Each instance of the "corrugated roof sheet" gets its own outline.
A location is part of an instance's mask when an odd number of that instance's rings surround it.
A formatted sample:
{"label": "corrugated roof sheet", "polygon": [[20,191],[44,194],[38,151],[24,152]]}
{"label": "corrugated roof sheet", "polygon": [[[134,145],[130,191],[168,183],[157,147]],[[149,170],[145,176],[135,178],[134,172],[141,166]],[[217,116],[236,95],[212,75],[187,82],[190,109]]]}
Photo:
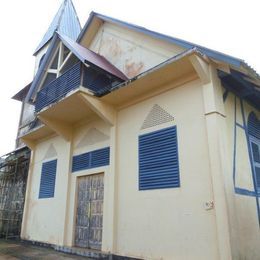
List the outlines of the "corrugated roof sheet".
{"label": "corrugated roof sheet", "polygon": [[109,73],[110,74],[115,76],[120,79],[124,80],[128,80],[128,78],[118,69],[113,65],[104,57],[82,46],[74,41],[68,37],[59,33],[58,32],[59,37],[66,47],[72,51],[83,63],[88,63],[86,64],[94,65]]}
{"label": "corrugated roof sheet", "polygon": [[71,0],[64,0],[64,1],[55,16],[47,31],[44,36],[34,53],[34,55],[48,42],[50,41],[56,31],[61,33],[62,34],[70,37],[71,39],[76,40],[81,30],[81,26],[74,6]]}
{"label": "corrugated roof sheet", "polygon": [[102,56],[82,46],[74,41],[68,37],[60,34],[59,33],[55,33],[44,59],[37,72],[28,93],[26,97],[26,103],[36,94],[38,86],[51,59],[60,41],[80,60],[85,63],[94,65],[95,66],[122,80],[128,80],[128,78],[119,70]]}
{"label": "corrugated roof sheet", "polygon": [[241,72],[231,69],[229,74],[223,71],[219,70],[218,71],[218,76],[220,77],[222,85],[228,90],[232,92],[238,96],[244,99],[252,105],[259,110],[260,110],[260,87],[250,81],[250,77]]}
{"label": "corrugated roof sheet", "polygon": [[12,99],[19,101],[23,101],[25,98],[30,89],[32,83],[30,83],[12,97]]}

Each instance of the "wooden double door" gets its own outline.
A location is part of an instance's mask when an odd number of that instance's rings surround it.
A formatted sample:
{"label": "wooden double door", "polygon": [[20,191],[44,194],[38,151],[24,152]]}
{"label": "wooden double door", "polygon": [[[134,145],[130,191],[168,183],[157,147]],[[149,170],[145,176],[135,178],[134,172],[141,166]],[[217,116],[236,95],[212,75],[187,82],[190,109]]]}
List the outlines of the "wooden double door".
{"label": "wooden double door", "polygon": [[78,179],[77,202],[76,222],[75,233],[75,246],[93,249],[101,250],[102,238],[103,214],[104,183],[104,174],[98,174],[96,175],[92,175],[80,177]]}

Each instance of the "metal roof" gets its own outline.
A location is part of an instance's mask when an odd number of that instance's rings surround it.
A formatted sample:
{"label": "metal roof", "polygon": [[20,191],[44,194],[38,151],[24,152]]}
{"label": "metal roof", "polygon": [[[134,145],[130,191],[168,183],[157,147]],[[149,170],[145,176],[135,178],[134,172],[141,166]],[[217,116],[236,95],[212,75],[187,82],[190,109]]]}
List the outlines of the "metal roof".
{"label": "metal roof", "polygon": [[220,70],[218,70],[218,76],[220,77],[222,85],[229,91],[233,92],[236,95],[244,99],[260,111],[260,87],[252,82],[251,81],[249,76],[244,74],[244,73],[236,71],[231,69],[230,74],[227,73]]}
{"label": "metal roof", "polygon": [[128,80],[119,84],[112,88],[101,93],[101,96],[108,94],[119,89],[127,86],[133,82],[149,75],[155,72],[156,71],[161,69],[165,67],[170,64],[174,63],[184,58],[193,54],[200,56],[203,60],[205,57],[204,53],[203,53],[195,47],[194,48],[183,51],[183,52],[176,55],[157,65],[143,72],[135,77]]}
{"label": "metal roof", "polygon": [[12,97],[12,99],[19,101],[23,101],[25,98],[30,89],[32,82],[31,83],[27,85],[21,90]]}
{"label": "metal roof", "polygon": [[119,70],[102,56],[82,46],[74,41],[68,37],[60,34],[56,32],[53,37],[51,41],[50,46],[47,51],[42,63],[39,68],[32,83],[28,93],[26,97],[26,102],[29,102],[33,98],[37,91],[39,84],[41,80],[56,49],[60,41],[80,60],[84,63],[95,66],[120,79],[125,80],[129,79]]}
{"label": "metal roof", "polygon": [[238,58],[233,57],[229,55],[201,46],[190,42],[173,37],[156,32],[145,28],[140,26],[129,23],[113,18],[94,12],[91,12],[88,20],[82,30],[79,36],[77,41],[79,42],[91,24],[93,20],[95,17],[107,22],[108,22],[122,26],[131,30],[137,31],[152,37],[175,44],[186,49],[191,49],[195,47],[211,58],[230,64],[237,67],[240,67],[244,61]]}
{"label": "metal roof", "polygon": [[[92,11],[87,22],[77,38],[77,42],[74,41],[75,37],[68,36],[67,33],[62,33],[59,29],[58,33],[53,32],[54,36],[52,35],[50,39],[52,39],[50,46],[34,80],[26,98],[27,101],[36,94],[37,87],[48,64],[60,40],[84,63],[91,64],[102,69],[119,78],[126,80],[126,81],[115,88],[114,90],[129,84],[133,80],[128,80],[126,76],[103,57],[80,45],[79,43],[82,38],[91,25],[94,18],[101,19],[102,21],[106,21],[150,36],[183,47],[186,51],[183,53],[175,56],[164,63],[154,67],[149,71],[144,72],[146,73],[150,73],[155,70],[169,62],[173,62],[176,58],[181,58],[184,54],[187,55],[191,52],[195,52],[201,55],[205,55],[211,58],[228,64],[235,68],[245,68],[247,72],[258,79],[259,79],[259,75],[242,60],[220,52],[176,38],[161,34],[142,27],[118,20]],[[234,70],[232,70],[229,76],[222,73],[218,74],[224,84],[230,79],[230,80],[240,83],[243,89],[250,89],[250,96],[246,97],[249,102],[259,108],[259,89],[254,86],[246,80],[245,75],[240,74]],[[65,0],[63,4],[70,2],[72,6],[71,0]],[[235,91],[232,86],[232,91],[240,95],[242,94]],[[60,9],[57,15],[61,16]],[[142,74],[134,79],[135,80],[142,76]],[[103,93],[104,95],[109,93]]]}
{"label": "metal roof", "polygon": [[57,33],[54,33],[54,35],[51,39],[50,45],[47,50],[46,54],[44,56],[43,60],[40,65],[38,70],[33,80],[30,88],[25,100],[25,102],[30,102],[32,97],[33,97],[37,90],[37,86],[40,81],[42,78],[43,73],[47,67],[47,66],[51,59],[54,54],[54,52],[56,49],[58,45],[59,41],[58,40],[57,41],[58,37]]}
{"label": "metal roof", "polygon": [[69,49],[84,63],[90,64],[102,69],[103,70],[116,77],[123,80],[128,80],[128,77],[125,75],[104,57],[94,52],[89,49],[82,46],[68,37],[59,33],[58,32],[59,37],[65,46]]}
{"label": "metal roof", "polygon": [[81,30],[81,25],[74,6],[71,0],[64,0],[48,29],[40,43],[36,49],[34,53],[34,55],[48,42],[50,41],[56,31],[62,33],[62,34],[70,37],[71,39],[76,40]]}

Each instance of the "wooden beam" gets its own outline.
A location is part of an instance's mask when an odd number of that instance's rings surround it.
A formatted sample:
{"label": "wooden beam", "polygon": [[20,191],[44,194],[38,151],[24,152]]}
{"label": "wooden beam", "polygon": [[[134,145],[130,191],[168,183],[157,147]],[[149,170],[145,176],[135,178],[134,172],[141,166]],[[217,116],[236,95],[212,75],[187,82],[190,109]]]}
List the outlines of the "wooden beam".
{"label": "wooden beam", "polygon": [[57,77],[59,77],[60,73],[60,68],[62,64],[63,60],[63,52],[64,50],[62,42],[60,42],[59,51],[58,59],[57,70]]}
{"label": "wooden beam", "polygon": [[57,74],[58,71],[55,69],[48,69],[47,71],[48,73]]}
{"label": "wooden beam", "polygon": [[189,59],[193,66],[196,72],[201,80],[203,84],[210,82],[209,65],[203,59],[196,55],[193,55],[189,57]]}
{"label": "wooden beam", "polygon": [[99,116],[107,123],[112,126],[115,125],[116,117],[116,112],[115,108],[96,97],[82,93],[78,93],[79,97],[83,100],[85,104],[93,110]]}
{"label": "wooden beam", "polygon": [[54,131],[60,136],[67,141],[71,141],[72,137],[72,127],[69,125],[59,120],[53,119],[51,119],[47,117],[42,115],[38,115],[38,117],[43,123],[49,127]]}
{"label": "wooden beam", "polygon": [[61,71],[66,64],[69,59],[72,55],[73,53],[72,54],[71,50],[61,65],[59,69],[59,73]]}

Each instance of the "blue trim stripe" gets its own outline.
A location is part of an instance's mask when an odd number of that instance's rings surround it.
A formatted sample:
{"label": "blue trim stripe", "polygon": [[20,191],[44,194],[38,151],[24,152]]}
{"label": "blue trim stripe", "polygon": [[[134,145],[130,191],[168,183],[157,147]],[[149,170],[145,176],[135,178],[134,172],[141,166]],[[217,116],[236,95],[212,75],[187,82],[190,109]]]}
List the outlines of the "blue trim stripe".
{"label": "blue trim stripe", "polygon": [[51,160],[53,161],[46,162],[42,164],[42,168],[40,184],[39,199],[46,198],[50,198],[54,197],[55,187],[56,176],[57,164],[57,160]]}
{"label": "blue trim stripe", "polygon": [[[238,96],[234,95],[235,100],[234,101],[234,140],[233,161],[233,176],[234,190],[236,194],[247,196],[255,197],[256,201],[257,213],[259,226],[260,228],[260,216],[259,199],[260,195],[257,191],[256,187],[256,183],[253,166],[253,157],[252,152],[250,146],[250,142],[249,137],[248,128],[246,124],[244,108],[243,103],[243,101],[240,97],[240,102],[241,110],[243,121],[243,125],[239,124],[237,121],[237,97]],[[252,175],[254,187],[254,191],[247,190],[242,188],[236,187],[236,154],[237,134],[237,127],[238,127],[242,128],[245,132],[247,143],[247,147],[249,156]],[[249,118],[250,120],[250,115]]]}
{"label": "blue trim stripe", "polygon": [[111,148],[107,147],[105,148],[104,148],[85,153],[79,155],[73,156],[72,163],[72,172],[75,172],[88,169],[100,167],[104,166],[109,165],[110,155],[110,149]]}
{"label": "blue trim stripe", "polygon": [[139,190],[144,190],[180,187],[179,168],[178,155],[177,132],[176,126],[167,128],[157,131],[139,136]]}
{"label": "blue trim stripe", "polygon": [[[246,124],[246,122],[244,108],[243,100],[240,97],[241,113],[242,111],[243,125],[244,125],[247,142],[247,145],[250,162],[252,177],[253,181],[254,189],[255,194],[257,194],[257,187],[256,180],[255,176],[254,171],[253,157],[250,145],[249,135],[248,132],[248,128]],[[260,209],[258,197],[256,195],[256,201],[257,211],[259,227],[260,227]]]}
{"label": "blue trim stripe", "polygon": [[234,109],[235,107],[234,112],[234,140],[233,161],[233,178],[234,188],[236,185],[236,147],[237,131],[236,127],[237,113],[237,98],[234,94]]}
{"label": "blue trim stripe", "polygon": [[236,126],[242,128],[244,130],[245,130],[244,126],[239,123],[236,123]]}
{"label": "blue trim stripe", "polygon": [[260,194],[256,193],[253,191],[251,191],[246,189],[235,187],[235,190],[236,194],[248,196],[255,197],[259,198],[260,196]]}

